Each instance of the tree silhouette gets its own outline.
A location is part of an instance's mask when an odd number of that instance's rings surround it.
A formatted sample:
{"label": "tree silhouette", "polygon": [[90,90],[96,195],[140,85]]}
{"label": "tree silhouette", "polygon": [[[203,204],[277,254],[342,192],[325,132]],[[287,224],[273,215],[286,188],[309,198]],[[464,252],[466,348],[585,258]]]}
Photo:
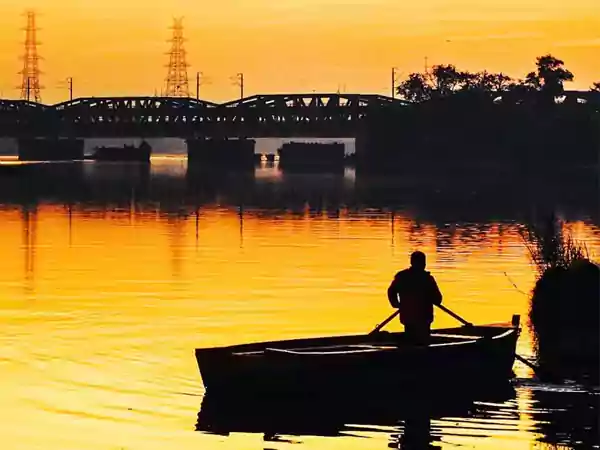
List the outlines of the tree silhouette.
{"label": "tree silhouette", "polygon": [[399,84],[396,89],[399,96],[408,101],[415,102],[422,102],[430,99],[432,94],[432,89],[424,75],[419,73],[411,73],[406,80]]}
{"label": "tree silhouette", "polygon": [[508,90],[512,78],[501,73],[497,74],[485,72],[475,73],[457,70],[454,65],[435,65],[431,72],[426,74],[418,73],[411,73],[397,88],[398,95],[404,99],[413,102],[421,102],[436,98],[448,97],[460,92],[465,92],[479,94],[486,97],[491,97],[497,93]]}
{"label": "tree silhouette", "polygon": [[[556,97],[564,94],[564,83],[574,79],[573,74],[565,68],[562,60],[549,54],[536,58],[536,70],[529,73],[521,80],[514,80],[510,77],[502,73],[490,73],[486,71],[473,73],[459,70],[452,64],[435,65],[429,73],[411,73],[397,88],[398,95],[406,100],[418,103],[440,98],[444,98],[460,94],[457,98],[468,101],[472,100],[485,102],[494,100],[501,96],[503,103],[516,104],[531,103],[554,103]],[[600,81],[592,86],[590,90],[600,92]]]}
{"label": "tree silhouette", "polygon": [[459,72],[454,65],[437,65],[433,67],[431,74],[431,80],[433,84],[433,95],[437,97],[446,97],[461,89],[473,79],[473,75],[466,72]]}
{"label": "tree silhouette", "polygon": [[599,92],[600,94],[600,81],[593,83],[593,84],[590,89],[590,91],[595,92]]}
{"label": "tree silhouette", "polygon": [[462,73],[463,83],[462,91],[469,94],[473,97],[479,98],[485,100],[493,100],[502,95],[509,90],[513,82],[511,78],[501,73],[490,73],[486,71],[475,73],[464,72]]}
{"label": "tree silhouette", "polygon": [[480,89],[491,92],[498,93],[507,90],[510,86],[512,79],[508,76],[502,73],[495,74],[485,71],[477,74],[477,84]]}
{"label": "tree silhouette", "polygon": [[521,83],[524,87],[530,90],[540,91],[542,87],[542,80],[535,71],[527,74],[525,78]]}
{"label": "tree silhouette", "polygon": [[554,101],[554,98],[564,93],[564,82],[573,81],[574,75],[568,70],[563,67],[565,62],[549,54],[537,58],[536,63],[537,69],[535,72],[531,72],[526,76],[525,83],[536,90],[543,94],[543,96]]}

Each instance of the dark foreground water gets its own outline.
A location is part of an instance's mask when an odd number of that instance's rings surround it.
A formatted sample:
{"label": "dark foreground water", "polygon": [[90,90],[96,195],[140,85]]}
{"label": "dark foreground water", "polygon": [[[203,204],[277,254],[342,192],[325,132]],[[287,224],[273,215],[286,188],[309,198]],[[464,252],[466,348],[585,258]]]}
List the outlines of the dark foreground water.
{"label": "dark foreground water", "polygon": [[[573,383],[547,384],[535,381],[529,369],[517,362],[515,381],[471,397],[447,399],[444,390],[435,389],[407,399],[375,399],[367,404],[354,402],[351,394],[339,404],[227,401],[205,396],[193,353],[194,348],[252,341],[366,332],[390,313],[385,291],[393,273],[406,265],[409,252],[418,248],[428,253],[430,269],[438,280],[447,306],[475,323],[505,321],[517,312],[527,324],[528,295],[536,277],[516,229],[520,223],[554,208],[566,219],[575,237],[586,240],[594,256],[600,255],[600,231],[597,214],[597,194],[583,186],[566,189],[520,188],[511,180],[479,178],[477,182],[450,174],[433,182],[425,177],[397,181],[356,179],[353,174],[290,175],[273,168],[260,168],[252,175],[187,172],[184,159],[154,159],[151,169],[125,164],[56,165],[20,178],[0,178],[0,375],[0,433],[3,449],[86,450],[338,448],[349,449],[426,448],[530,449],[535,448],[588,448],[598,444],[598,389]],[[517,347],[520,354],[533,358],[530,332],[526,327]],[[452,326],[457,322],[438,311],[434,327]],[[444,386],[442,367],[438,387]]]}

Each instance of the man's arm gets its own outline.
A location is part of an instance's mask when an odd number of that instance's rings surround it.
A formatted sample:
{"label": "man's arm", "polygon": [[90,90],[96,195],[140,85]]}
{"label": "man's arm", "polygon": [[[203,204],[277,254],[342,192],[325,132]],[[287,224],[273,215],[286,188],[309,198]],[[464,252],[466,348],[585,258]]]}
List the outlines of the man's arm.
{"label": "man's arm", "polygon": [[430,275],[431,283],[431,300],[433,304],[437,305],[441,305],[442,301],[442,295],[436,282],[434,277]]}
{"label": "man's arm", "polygon": [[390,303],[393,308],[399,308],[398,291],[397,289],[398,281],[396,276],[388,288],[387,293],[388,299]]}

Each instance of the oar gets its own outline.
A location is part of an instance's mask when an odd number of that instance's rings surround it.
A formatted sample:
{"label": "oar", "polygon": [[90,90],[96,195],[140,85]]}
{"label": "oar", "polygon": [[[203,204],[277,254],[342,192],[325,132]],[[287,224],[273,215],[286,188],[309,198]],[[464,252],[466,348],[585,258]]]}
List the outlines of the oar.
{"label": "oar", "polygon": [[[440,309],[459,321],[464,325],[469,327],[474,325],[442,305],[435,305]],[[523,357],[515,353],[515,358],[523,363],[532,369],[537,375],[541,377],[541,369]]]}
{"label": "oar", "polygon": [[443,305],[440,304],[436,306],[466,326],[473,326],[473,324],[467,321],[452,311],[447,308]]}
{"label": "oar", "polygon": [[376,326],[369,334],[370,335],[374,334],[378,332],[399,314],[399,310],[397,310],[385,320]]}

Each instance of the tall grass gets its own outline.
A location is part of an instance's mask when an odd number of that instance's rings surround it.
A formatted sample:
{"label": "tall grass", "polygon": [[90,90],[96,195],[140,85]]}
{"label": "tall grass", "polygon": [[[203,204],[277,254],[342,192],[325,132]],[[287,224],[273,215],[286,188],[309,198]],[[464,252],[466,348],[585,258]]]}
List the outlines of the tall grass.
{"label": "tall grass", "polygon": [[588,249],[584,243],[574,240],[562,221],[553,215],[540,223],[524,227],[520,232],[530,257],[538,272],[538,277],[532,292],[529,315],[529,322],[534,332],[534,342],[539,364],[545,365],[555,373],[561,373],[573,379],[596,380],[599,375],[598,357],[600,353],[598,337],[600,323],[600,267],[590,261]]}
{"label": "tall grass", "polygon": [[586,260],[590,259],[588,248],[583,242],[577,241],[565,230],[564,222],[559,219],[553,214],[541,223],[532,225],[528,225],[523,228],[519,232],[529,253],[530,259],[537,269],[539,277],[543,276],[549,269],[569,269],[575,261]]}

